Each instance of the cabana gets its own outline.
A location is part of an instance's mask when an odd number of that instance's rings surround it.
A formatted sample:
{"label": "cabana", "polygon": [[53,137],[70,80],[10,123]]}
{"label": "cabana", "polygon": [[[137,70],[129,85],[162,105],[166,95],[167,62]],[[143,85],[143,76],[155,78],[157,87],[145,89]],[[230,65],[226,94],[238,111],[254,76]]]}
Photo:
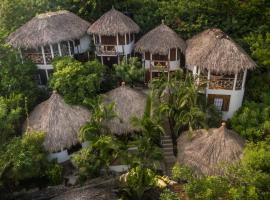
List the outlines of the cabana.
{"label": "cabana", "polygon": [[80,128],[88,121],[90,116],[90,112],[85,108],[78,106],[74,106],[66,104],[63,99],[55,90],[49,99],[36,106],[30,114],[28,119],[26,120],[25,125],[27,128],[27,132],[38,131],[42,131],[46,133],[44,144],[45,150],[49,152],[49,159],[56,158],[59,163],[69,160],[69,151],[74,147],[79,144],[78,137],[78,133]]}

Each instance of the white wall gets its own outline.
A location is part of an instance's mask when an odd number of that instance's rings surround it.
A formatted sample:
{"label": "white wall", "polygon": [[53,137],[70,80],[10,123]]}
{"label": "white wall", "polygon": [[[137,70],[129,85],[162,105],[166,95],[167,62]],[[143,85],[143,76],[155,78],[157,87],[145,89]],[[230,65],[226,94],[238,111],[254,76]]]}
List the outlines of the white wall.
{"label": "white wall", "polygon": [[54,159],[58,159],[57,160],[58,163],[62,163],[70,159],[70,155],[69,157],[67,150],[65,150],[60,152],[54,153],[50,153],[47,158],[48,158],[49,162],[50,161]]}
{"label": "white wall", "polygon": [[83,53],[87,51],[88,49],[89,51],[91,40],[89,35],[87,35],[83,36],[80,40],[80,44],[78,48],[78,50],[76,46],[74,51],[76,53],[74,54],[79,53]]}
{"label": "white wall", "polygon": [[208,96],[208,94],[225,95],[230,95],[230,99],[229,110],[226,112],[222,112],[222,119],[225,120],[226,120],[232,117],[235,112],[242,106],[242,104],[244,93],[244,89],[240,90],[218,90],[206,89],[206,96]]}

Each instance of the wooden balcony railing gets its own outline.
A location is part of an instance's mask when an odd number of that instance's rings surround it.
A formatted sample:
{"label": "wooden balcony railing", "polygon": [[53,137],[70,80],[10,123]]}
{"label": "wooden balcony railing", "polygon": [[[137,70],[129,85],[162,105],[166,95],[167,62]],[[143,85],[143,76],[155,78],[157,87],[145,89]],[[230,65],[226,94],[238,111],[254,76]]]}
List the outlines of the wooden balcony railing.
{"label": "wooden balcony railing", "polygon": [[168,71],[169,69],[169,61],[154,60],[152,61],[151,62],[151,70],[154,71]]}
{"label": "wooden balcony railing", "polygon": [[28,59],[32,61],[33,63],[38,64],[44,64],[44,61],[42,53],[23,53],[23,55],[24,59]]}
{"label": "wooden balcony railing", "polygon": [[[212,78],[208,81],[207,80],[207,76],[200,76],[198,80],[199,80],[199,83],[206,83],[208,82],[209,88],[210,89],[218,89],[229,90],[233,90],[234,84],[234,78]],[[242,79],[240,80],[236,80],[235,90],[241,90],[242,88]]]}
{"label": "wooden balcony railing", "polygon": [[113,56],[119,55],[124,53],[124,51],[121,52],[117,51],[116,46],[117,45],[96,45],[96,51],[98,55],[115,55]]}

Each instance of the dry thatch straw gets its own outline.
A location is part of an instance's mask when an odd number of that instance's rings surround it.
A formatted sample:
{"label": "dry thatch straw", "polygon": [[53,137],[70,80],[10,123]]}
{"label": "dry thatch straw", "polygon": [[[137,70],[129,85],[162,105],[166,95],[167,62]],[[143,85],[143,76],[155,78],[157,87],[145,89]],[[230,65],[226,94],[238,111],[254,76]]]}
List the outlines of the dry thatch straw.
{"label": "dry thatch straw", "polygon": [[191,167],[198,175],[220,175],[224,174],[224,169],[222,169],[222,164],[229,164],[235,161],[237,161],[241,158],[244,145],[244,140],[236,133],[232,131],[227,129],[224,122],[221,127],[207,130],[203,129],[198,130],[193,132],[191,136],[188,132],[183,133],[177,140],[178,152],[177,161],[181,164]]}
{"label": "dry thatch straw", "polygon": [[11,45],[16,48],[35,48],[46,45],[75,39],[80,39],[84,35],[85,35],[87,30],[90,25],[91,24],[76,15],[68,11],[63,10],[61,11],[44,13],[39,15],[35,17],[25,24],[18,29],[9,36],[7,42]]}
{"label": "dry thatch straw", "polygon": [[28,132],[35,131],[44,131],[46,134],[44,145],[45,149],[50,152],[55,152],[60,151],[66,148],[70,148],[72,145],[76,145],[78,142],[78,132],[81,126],[86,123],[90,116],[90,112],[86,109],[82,107],[78,106],[73,106],[66,104],[60,95],[54,92],[49,99],[45,101],[40,104],[30,113],[28,121],[27,120],[28,125],[26,124]]}
{"label": "dry thatch straw", "polygon": [[180,37],[174,31],[164,24],[162,22],[162,24],[152,30],[146,34],[136,43],[135,47],[135,51],[140,53],[149,52],[153,54],[168,55],[170,49],[174,48],[178,48],[184,53],[186,48],[186,44],[184,40]]}
{"label": "dry thatch straw", "polygon": [[110,130],[113,134],[120,135],[131,133],[139,130],[133,126],[130,122],[130,121],[133,117],[137,117],[140,118],[143,116],[146,104],[147,95],[139,90],[133,89],[123,84],[123,85],[115,89],[108,92],[104,95],[104,103],[106,104],[111,103],[115,103],[115,111],[117,115],[117,117],[107,122],[106,121],[106,125]]}
{"label": "dry thatch straw", "polygon": [[103,15],[96,21],[91,25],[87,32],[87,33],[92,34],[108,36],[116,36],[117,34],[124,35],[130,33],[138,33],[140,30],[139,26],[130,18],[122,13],[112,8],[112,9]]}
{"label": "dry thatch straw", "polygon": [[249,69],[253,69],[256,65],[256,64],[243,49],[228,36],[224,32],[219,29],[207,29],[187,41],[186,58],[186,65],[197,66],[203,69],[205,69],[219,73],[237,73],[242,70]]}

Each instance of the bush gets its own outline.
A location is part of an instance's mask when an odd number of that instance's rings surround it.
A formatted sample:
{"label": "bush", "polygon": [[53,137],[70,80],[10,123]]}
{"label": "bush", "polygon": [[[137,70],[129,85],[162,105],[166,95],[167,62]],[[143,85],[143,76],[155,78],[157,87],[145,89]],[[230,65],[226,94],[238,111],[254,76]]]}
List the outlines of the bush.
{"label": "bush", "polygon": [[116,77],[121,82],[123,81],[128,84],[132,86],[137,82],[142,82],[144,77],[144,71],[141,65],[141,64],[136,57],[132,57],[127,61],[123,60],[120,64],[116,65],[114,65]]}
{"label": "bush", "polygon": [[231,124],[233,129],[243,137],[248,140],[253,141],[257,141],[264,140],[266,137],[270,132],[270,106],[269,106],[262,104],[258,104],[254,102],[246,102],[240,110],[235,114],[231,120]]}
{"label": "bush", "polygon": [[56,185],[61,183],[63,180],[63,167],[56,163],[57,162],[54,162],[50,163],[46,171],[45,172],[46,175],[48,179],[50,184],[52,185]]}
{"label": "bush", "polygon": [[166,189],[161,193],[160,198],[160,200],[180,200],[180,199],[179,195],[175,193],[168,189]]}
{"label": "bush", "polygon": [[142,198],[146,191],[150,190],[151,188],[156,187],[156,184],[155,173],[150,169],[139,166],[138,166],[131,169],[130,170],[127,175],[124,185],[120,191],[122,198],[127,199],[142,199]]}
{"label": "bush", "polygon": [[185,166],[181,166],[180,164],[176,163],[172,169],[172,176],[173,180],[178,181],[187,181],[192,179],[193,177],[193,175],[191,169]]}
{"label": "bush", "polygon": [[73,104],[82,104],[86,98],[93,98],[100,90],[100,85],[103,79],[104,71],[105,69],[103,65],[96,60],[87,62],[86,63],[82,63],[70,57],[61,58],[54,60],[53,65],[55,70],[53,74],[51,81],[50,79],[50,84],[54,90],[56,90],[61,94],[62,94],[66,102]]}

